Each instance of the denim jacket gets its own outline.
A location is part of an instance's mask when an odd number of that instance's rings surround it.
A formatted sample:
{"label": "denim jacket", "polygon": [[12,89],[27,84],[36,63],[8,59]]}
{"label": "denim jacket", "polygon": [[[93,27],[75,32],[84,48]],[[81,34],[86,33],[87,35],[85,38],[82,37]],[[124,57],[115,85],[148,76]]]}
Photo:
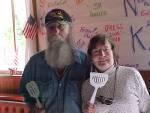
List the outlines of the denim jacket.
{"label": "denim jacket", "polygon": [[86,58],[84,54],[78,51],[75,51],[75,56],[76,62],[66,67],[62,78],[59,78],[57,71],[53,68],[52,68],[48,65],[47,64],[44,58],[44,51],[41,52],[31,57],[24,70],[20,84],[20,90],[21,94],[25,97],[25,101],[32,109],[32,107],[35,103],[35,99],[31,97],[30,96],[27,91],[25,87],[26,84],[30,81],[34,81],[37,83],[40,93],[40,94],[39,98],[42,104],[45,109],[46,113],[80,113],[82,112],[81,108],[82,104],[81,99],[81,88],[82,82],[87,78],[88,69],[87,64],[83,63],[85,59]]}

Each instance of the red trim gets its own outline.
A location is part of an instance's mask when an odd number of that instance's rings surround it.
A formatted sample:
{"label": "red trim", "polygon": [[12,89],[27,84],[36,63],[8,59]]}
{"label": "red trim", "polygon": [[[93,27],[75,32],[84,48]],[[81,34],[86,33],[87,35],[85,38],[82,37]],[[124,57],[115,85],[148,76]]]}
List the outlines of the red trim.
{"label": "red trim", "polygon": [[20,95],[14,94],[12,94],[0,93],[0,100],[4,100],[11,101],[23,102],[24,101],[24,97]]}

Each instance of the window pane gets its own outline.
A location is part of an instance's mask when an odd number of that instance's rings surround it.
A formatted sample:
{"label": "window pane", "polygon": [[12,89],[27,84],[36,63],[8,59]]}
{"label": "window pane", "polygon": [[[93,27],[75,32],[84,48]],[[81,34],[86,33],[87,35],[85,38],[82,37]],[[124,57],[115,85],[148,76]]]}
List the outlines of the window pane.
{"label": "window pane", "polygon": [[24,22],[26,22],[26,13],[25,4],[25,0],[14,0],[15,10],[15,14],[16,18],[15,16],[16,21],[15,19],[16,23],[16,45],[18,52],[18,58],[19,62],[18,66],[19,70],[23,70],[25,63],[25,38],[22,33],[23,28],[24,26]]}
{"label": "window pane", "polygon": [[8,67],[11,67],[9,66],[12,58],[13,48],[14,48],[13,41],[13,37],[12,39],[13,35],[12,26],[11,9],[11,4],[10,0],[4,0],[6,1],[2,1],[4,2],[0,4],[0,16],[1,14],[0,23],[0,52],[1,50],[0,54],[1,58],[0,59],[0,69],[5,70],[7,69],[8,71]]}
{"label": "window pane", "polygon": [[[25,39],[22,34],[22,31],[25,20],[26,15],[25,4],[25,0],[14,0],[15,22],[15,39],[14,41],[13,27],[12,14],[11,0],[4,0],[0,5],[0,13],[1,17],[0,20],[0,57],[1,55],[0,62],[0,70],[7,70],[14,67],[14,65],[17,65],[17,70],[23,70],[25,62]],[[15,50],[15,46],[16,44],[16,49],[18,52],[18,54],[16,54]],[[14,61],[17,60],[16,62]]]}

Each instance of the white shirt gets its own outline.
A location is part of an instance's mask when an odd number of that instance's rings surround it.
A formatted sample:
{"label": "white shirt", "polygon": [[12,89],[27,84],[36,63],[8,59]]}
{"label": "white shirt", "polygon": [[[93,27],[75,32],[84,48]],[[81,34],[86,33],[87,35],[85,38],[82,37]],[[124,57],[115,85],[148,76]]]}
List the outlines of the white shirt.
{"label": "white shirt", "polygon": [[[117,71],[116,78],[115,80],[115,75],[116,67],[112,67],[105,72],[103,73],[107,73],[109,77],[107,83],[103,87],[98,89],[97,95],[96,95],[97,97],[101,95],[108,98],[113,97],[113,92],[114,94],[114,100],[113,104],[109,105],[103,104],[100,102],[99,103],[96,99],[95,105],[96,103],[96,113],[150,113],[150,97],[143,79],[141,75],[136,69],[131,67],[119,66],[118,70]],[[86,80],[83,85],[82,90],[83,105],[88,101],[89,101],[93,93],[94,89],[94,87],[90,85],[90,84],[89,80]],[[114,89],[114,83],[115,85],[115,92]]]}

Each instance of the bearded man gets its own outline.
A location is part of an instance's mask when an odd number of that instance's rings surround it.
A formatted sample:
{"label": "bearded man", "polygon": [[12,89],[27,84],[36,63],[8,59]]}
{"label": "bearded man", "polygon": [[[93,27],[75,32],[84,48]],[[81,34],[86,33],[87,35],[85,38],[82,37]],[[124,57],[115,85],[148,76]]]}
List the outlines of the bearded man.
{"label": "bearded man", "polygon": [[[45,18],[45,25],[47,36],[47,49],[38,53],[31,57],[29,61],[25,67],[21,80],[20,85],[20,90],[21,94],[25,97],[25,102],[29,105],[30,111],[30,113],[44,113],[42,112],[49,113],[81,113],[81,103],[81,86],[83,81],[88,78],[88,61],[86,56],[84,53],[73,48],[72,25],[72,20],[68,13],[61,9],[54,9],[47,13],[47,14]],[[34,98],[33,95],[37,92],[31,91],[32,84],[30,87],[26,87],[28,83],[32,82],[31,81],[36,83],[38,87],[39,93],[38,98]]]}

